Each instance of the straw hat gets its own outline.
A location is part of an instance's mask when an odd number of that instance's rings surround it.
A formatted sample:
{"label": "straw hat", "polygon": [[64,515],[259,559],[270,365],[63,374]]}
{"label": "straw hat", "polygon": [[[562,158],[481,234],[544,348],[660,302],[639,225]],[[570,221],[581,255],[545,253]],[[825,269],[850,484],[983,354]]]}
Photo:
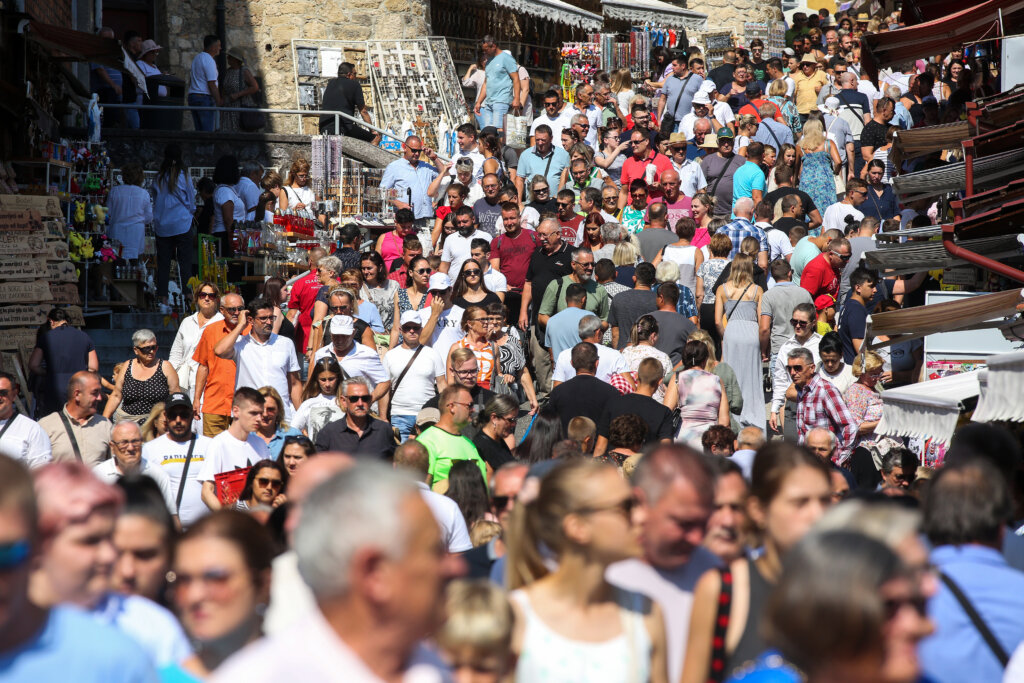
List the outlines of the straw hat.
{"label": "straw hat", "polygon": [[685,134],[681,132],[673,132],[669,137],[668,142],[670,146],[674,146],[681,143],[681,144],[686,145],[688,142],[687,138]]}
{"label": "straw hat", "polygon": [[810,53],[804,55],[800,61],[800,65],[806,64],[810,64],[815,66],[819,65],[817,61]]}
{"label": "straw hat", "polygon": [[717,135],[713,133],[705,134],[704,143],[698,146],[701,148],[717,149],[718,145],[718,139]]}

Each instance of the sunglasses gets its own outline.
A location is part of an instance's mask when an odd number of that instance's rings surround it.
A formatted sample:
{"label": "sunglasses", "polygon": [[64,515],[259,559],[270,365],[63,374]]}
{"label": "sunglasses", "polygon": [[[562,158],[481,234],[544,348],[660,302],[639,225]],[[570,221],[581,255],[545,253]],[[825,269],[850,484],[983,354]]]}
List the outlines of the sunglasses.
{"label": "sunglasses", "polygon": [[790,365],[786,367],[790,373],[795,372],[800,372],[804,370],[805,366],[801,364],[796,365]]}
{"label": "sunglasses", "polygon": [[463,271],[464,275],[468,277],[469,276],[478,276],[481,274],[481,270],[477,269],[470,269],[472,270],[467,270]]}
{"label": "sunglasses", "polygon": [[885,620],[888,621],[895,617],[904,606],[911,606],[918,615],[924,617],[927,613],[927,598],[921,595],[915,595],[910,597],[897,599],[888,599],[883,602],[883,607],[885,614]]}
{"label": "sunglasses", "polygon": [[27,540],[19,540],[10,543],[0,544],[0,571],[4,571],[14,569],[23,565],[29,559],[31,547]]}
{"label": "sunglasses", "polygon": [[147,347],[136,346],[135,348],[141,353],[145,354],[154,353],[157,349],[157,345],[145,346]]}
{"label": "sunglasses", "polygon": [[345,313],[350,308],[346,305],[337,305],[335,306],[330,306],[329,309],[332,313]]}
{"label": "sunglasses", "polygon": [[345,397],[347,401],[355,403],[370,403],[372,398],[368,395],[346,395]]}
{"label": "sunglasses", "polygon": [[493,508],[497,511],[503,511],[507,509],[510,503],[514,498],[511,496],[492,496],[491,501]]}
{"label": "sunglasses", "polygon": [[594,269],[594,263],[584,263],[576,262],[576,265],[578,265],[582,268],[586,270],[590,270]]}
{"label": "sunglasses", "polygon": [[196,574],[174,573],[173,580],[173,585],[176,590],[186,590],[193,582],[199,582],[215,588],[223,588],[234,573],[227,569],[215,568]]}
{"label": "sunglasses", "polygon": [[422,329],[421,325],[409,324],[401,327],[403,332],[420,332]]}
{"label": "sunglasses", "polygon": [[282,479],[275,479],[264,477],[257,477],[255,481],[261,487],[266,488],[270,488],[279,489],[283,484]]}
{"label": "sunglasses", "polygon": [[585,507],[580,510],[580,514],[591,514],[604,511],[609,511],[620,512],[627,520],[631,518],[633,511],[637,504],[636,498],[630,497],[616,503],[604,506],[594,507]]}
{"label": "sunglasses", "polygon": [[217,294],[212,292],[205,292],[205,291],[198,294],[198,298],[213,299],[217,299]]}
{"label": "sunglasses", "polygon": [[236,314],[246,309],[243,307],[222,307],[222,310],[228,313]]}
{"label": "sunglasses", "polygon": [[533,191],[536,194],[546,194],[550,191],[548,187],[541,187],[543,188],[537,187],[539,188],[534,188]]}
{"label": "sunglasses", "polygon": [[567,208],[573,206],[573,202],[557,202],[558,207]]}
{"label": "sunglasses", "polygon": [[848,261],[852,258],[852,254],[850,254],[844,255],[834,251],[830,252],[839,258],[844,261]]}
{"label": "sunglasses", "polygon": [[810,322],[791,318],[789,322],[791,326],[795,328],[798,327],[804,327],[810,324]]}
{"label": "sunglasses", "polygon": [[410,146],[406,146],[407,150],[411,152],[417,153],[417,154],[422,152],[424,148],[423,147],[415,148],[414,148]]}
{"label": "sunglasses", "polygon": [[419,268],[421,269],[416,269],[414,272],[418,274],[428,274],[432,271],[431,270],[430,268]]}

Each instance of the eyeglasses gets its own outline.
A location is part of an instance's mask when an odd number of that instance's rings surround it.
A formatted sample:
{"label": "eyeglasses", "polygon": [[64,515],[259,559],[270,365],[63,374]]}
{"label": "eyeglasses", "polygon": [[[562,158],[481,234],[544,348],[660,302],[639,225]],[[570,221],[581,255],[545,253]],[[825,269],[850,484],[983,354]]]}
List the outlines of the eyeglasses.
{"label": "eyeglasses", "polygon": [[131,440],[111,441],[111,443],[115,445],[119,448],[136,447],[141,446],[143,442],[141,439],[129,439]]}
{"label": "eyeglasses", "polygon": [[471,369],[460,370],[452,369],[453,373],[458,375],[465,376],[476,375],[478,372],[478,368],[473,368]]}
{"label": "eyeglasses", "polygon": [[791,326],[795,328],[798,327],[804,327],[810,324],[809,321],[805,321],[796,319],[792,317],[789,322]]}
{"label": "eyeglasses", "polygon": [[0,571],[10,570],[18,567],[24,564],[30,556],[31,546],[27,540],[19,540],[4,544],[0,544]]}
{"label": "eyeglasses", "polygon": [[504,421],[510,424],[515,424],[517,420],[517,416],[504,416],[495,414],[493,417],[500,420]]}
{"label": "eyeglasses", "polygon": [[796,372],[801,372],[804,370],[805,366],[801,364],[791,365],[787,366],[787,370],[791,373]]}
{"label": "eyeglasses", "polygon": [[268,323],[273,322],[275,316],[271,315],[269,316],[256,316],[255,320],[262,323]]}
{"label": "eyeglasses", "polygon": [[370,403],[372,398],[368,395],[346,395],[345,397],[347,401],[357,403]]}
{"label": "eyeglasses", "polygon": [[489,318],[483,317],[484,318],[479,318],[471,319],[467,322],[473,323],[478,322],[485,324],[489,323]]}
{"label": "eyeglasses", "polygon": [[243,310],[245,310],[244,307],[222,307],[222,310],[228,313],[235,314],[239,313]]}
{"label": "eyeglasses", "polygon": [[145,354],[154,353],[158,348],[156,344],[144,347],[138,346],[135,347],[140,353]]}
{"label": "eyeglasses", "polygon": [[215,299],[217,298],[217,294],[213,292],[203,291],[199,292],[197,296],[198,298]]}
{"label": "eyeglasses", "polygon": [[421,268],[414,271],[417,274],[428,274],[432,271],[431,270],[430,268]]}
{"label": "eyeglasses", "polygon": [[471,403],[465,403],[454,401],[453,401],[448,404],[451,405],[457,405],[465,407],[467,409],[471,409],[473,404]]}
{"label": "eyeglasses", "polygon": [[257,484],[261,487],[265,488],[269,488],[280,489],[284,482],[280,479],[276,479],[264,477],[257,477],[255,480]]}
{"label": "eyeglasses", "polygon": [[576,264],[577,265],[586,270],[590,270],[594,269],[594,263],[587,263],[575,262]]}
{"label": "eyeglasses", "polygon": [[187,590],[190,585],[195,582],[200,582],[214,589],[222,589],[235,573],[227,569],[219,568],[214,568],[195,574],[173,573],[170,578],[175,590]]}
{"label": "eyeglasses", "polygon": [[478,276],[482,273],[480,269],[472,269],[470,270],[465,270],[464,269],[463,274],[468,277],[471,276]]}

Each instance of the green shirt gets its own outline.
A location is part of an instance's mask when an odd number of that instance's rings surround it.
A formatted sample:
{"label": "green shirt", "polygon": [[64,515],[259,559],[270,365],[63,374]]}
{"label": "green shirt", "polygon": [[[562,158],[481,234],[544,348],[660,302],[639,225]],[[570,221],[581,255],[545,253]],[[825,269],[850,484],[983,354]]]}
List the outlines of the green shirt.
{"label": "green shirt", "polygon": [[485,485],[487,481],[486,465],[480,457],[474,444],[466,437],[461,435],[455,436],[438,427],[434,426],[429,428],[416,438],[427,449],[430,458],[429,473],[432,478],[432,483],[447,479],[454,461],[463,460],[474,460],[480,469]]}
{"label": "green shirt", "polygon": [[[554,280],[549,284],[544,293],[539,311],[539,314],[551,316],[563,310],[567,307],[565,299],[567,287],[574,282],[569,274],[559,279]],[[587,293],[585,309],[596,314],[603,320],[607,320],[610,308],[610,299],[605,288],[592,279],[583,283]],[[561,291],[559,291],[559,283],[561,283]]]}

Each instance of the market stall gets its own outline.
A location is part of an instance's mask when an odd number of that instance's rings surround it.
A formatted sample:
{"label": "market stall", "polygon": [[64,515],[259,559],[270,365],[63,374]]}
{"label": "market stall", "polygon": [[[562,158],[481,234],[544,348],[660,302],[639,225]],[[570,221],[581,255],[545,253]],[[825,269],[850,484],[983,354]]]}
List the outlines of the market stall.
{"label": "market stall", "polygon": [[971,419],[980,422],[1007,421],[1024,422],[1024,405],[1021,401],[1021,388],[1024,384],[1024,351],[989,356],[986,360],[987,368],[981,372],[980,379],[982,389],[977,406]]}

